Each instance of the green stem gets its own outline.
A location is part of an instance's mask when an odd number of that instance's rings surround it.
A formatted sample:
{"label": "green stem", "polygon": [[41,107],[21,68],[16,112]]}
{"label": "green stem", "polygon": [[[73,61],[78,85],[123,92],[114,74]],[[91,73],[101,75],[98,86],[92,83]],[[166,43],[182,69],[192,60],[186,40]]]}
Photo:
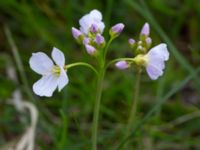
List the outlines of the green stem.
{"label": "green stem", "polygon": [[104,67],[103,69],[101,69],[99,76],[98,76],[96,96],[94,110],[93,119],[92,134],[92,150],[97,150],[97,139],[98,125],[99,115],[100,105],[102,93],[103,85],[103,83],[105,71]]}
{"label": "green stem", "polygon": [[106,45],[106,46],[103,52],[103,60],[106,60],[106,57],[108,49],[111,43],[114,39],[115,38],[110,38],[107,44]]}
{"label": "green stem", "polygon": [[[140,84],[141,72],[140,67],[137,73],[135,85],[134,90],[134,100],[133,100],[130,112],[130,116],[129,117],[127,126],[126,130],[125,137],[127,137],[131,131],[132,127],[133,127],[133,123],[137,122],[136,121],[136,115],[138,103],[138,100],[140,88]],[[129,144],[127,143],[128,144],[124,147],[127,148],[125,147]]]}
{"label": "green stem", "polygon": [[83,62],[76,62],[78,63],[74,63],[67,65],[66,66],[67,69],[77,66],[85,66],[91,69],[92,70],[98,75],[98,73],[96,69],[91,65],[87,63]]}
{"label": "green stem", "polygon": [[97,77],[98,77],[97,82],[96,94],[94,110],[93,114],[93,118],[92,133],[92,150],[97,150],[97,146],[98,124],[100,108],[100,104],[102,95],[103,86],[103,82],[106,69],[106,57],[108,49],[110,45],[113,40],[113,38],[110,38],[110,39],[106,45],[107,46],[103,49],[103,53],[99,56],[101,57],[98,57],[98,63],[99,73]]}

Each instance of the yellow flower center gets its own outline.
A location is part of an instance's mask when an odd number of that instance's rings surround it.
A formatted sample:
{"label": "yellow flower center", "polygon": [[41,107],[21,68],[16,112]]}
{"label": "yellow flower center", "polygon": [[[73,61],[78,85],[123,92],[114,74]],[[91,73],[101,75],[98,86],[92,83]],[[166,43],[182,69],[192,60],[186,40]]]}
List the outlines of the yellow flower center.
{"label": "yellow flower center", "polygon": [[140,54],[138,55],[134,58],[135,63],[138,65],[142,66],[146,66],[148,62],[148,59],[147,55]]}
{"label": "yellow flower center", "polygon": [[[60,67],[55,65],[52,69],[52,73],[58,76],[61,74],[61,68]],[[67,65],[65,65],[64,68],[65,71],[67,71]]]}

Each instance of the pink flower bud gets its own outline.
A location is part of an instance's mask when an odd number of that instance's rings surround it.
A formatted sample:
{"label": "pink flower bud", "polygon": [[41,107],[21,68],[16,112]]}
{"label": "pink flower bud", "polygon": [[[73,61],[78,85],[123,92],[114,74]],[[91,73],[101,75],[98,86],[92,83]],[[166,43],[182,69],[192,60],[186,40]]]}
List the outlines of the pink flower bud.
{"label": "pink flower bud", "polygon": [[95,40],[96,43],[98,43],[96,44],[100,46],[101,45],[105,43],[105,39],[104,38],[101,34],[97,34]]}
{"label": "pink flower bud", "polygon": [[74,38],[78,40],[79,38],[82,34],[83,33],[79,30],[73,27],[72,28],[72,34]]}
{"label": "pink flower bud", "polygon": [[118,36],[123,30],[125,26],[124,25],[123,23],[119,23],[115,25],[111,28],[110,33],[110,35],[114,37]]}
{"label": "pink flower bud", "polygon": [[145,23],[142,29],[140,34],[142,35],[149,36],[150,32],[150,28],[148,23]]}
{"label": "pink flower bud", "polygon": [[86,45],[88,45],[90,41],[90,39],[86,37],[83,39],[83,44]]}
{"label": "pink flower bud", "polygon": [[93,46],[89,45],[85,45],[86,50],[88,54],[93,55],[96,53],[96,50]]}
{"label": "pink flower bud", "polygon": [[97,24],[92,24],[90,29],[92,33],[97,33],[98,32],[98,28]]}
{"label": "pink flower bud", "polygon": [[135,40],[131,38],[128,40],[128,41],[130,45],[134,45],[135,44]]}
{"label": "pink flower bud", "polygon": [[123,70],[128,68],[129,66],[127,62],[125,61],[120,61],[115,64],[115,65],[118,69]]}
{"label": "pink flower bud", "polygon": [[146,37],[146,41],[147,45],[151,45],[152,44],[152,40],[149,36],[147,39]]}

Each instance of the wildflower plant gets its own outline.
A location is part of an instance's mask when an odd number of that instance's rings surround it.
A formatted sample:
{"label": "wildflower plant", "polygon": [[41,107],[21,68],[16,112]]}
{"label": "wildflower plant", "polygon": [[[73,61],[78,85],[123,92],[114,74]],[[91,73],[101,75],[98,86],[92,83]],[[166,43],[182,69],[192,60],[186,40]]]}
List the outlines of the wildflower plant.
{"label": "wildflower plant", "polygon": [[[104,38],[103,34],[105,26],[101,12],[97,10],[92,10],[91,12],[83,16],[79,21],[79,29],[72,26],[72,35],[77,42],[84,47],[87,53],[93,57],[96,62],[95,66],[89,63],[83,62],[77,62],[70,64],[65,65],[65,59],[64,55],[61,51],[54,47],[52,51],[52,56],[53,62],[45,53],[41,52],[33,53],[32,57],[31,57],[29,62],[31,67],[34,71],[43,77],[33,85],[33,89],[34,93],[40,96],[45,96],[50,97],[57,88],[60,92],[69,81],[67,74],[68,70],[73,67],[82,65],[88,67],[94,71],[97,79],[96,88],[96,94],[94,104],[93,120],[92,131],[92,150],[97,150],[97,137],[99,114],[102,93],[103,87],[103,82],[106,70],[111,64],[115,63],[115,65],[119,70],[127,69],[135,64],[137,72],[137,76],[135,88],[135,95],[127,127],[127,133],[129,132],[134,121],[136,110],[139,91],[140,79],[140,74],[145,67],[147,73],[152,80],[156,80],[160,76],[162,75],[165,67],[165,63],[169,58],[169,53],[166,44],[163,43],[150,49],[152,43],[152,39],[150,37],[150,28],[148,23],[145,23],[141,31],[138,42],[131,38],[128,42],[133,52],[134,56],[133,58],[119,58],[114,60],[108,61],[106,60],[107,52],[112,41],[120,35],[123,30],[125,26],[123,23],[118,23],[111,27],[109,31],[110,38],[108,40]],[[54,65],[53,60],[55,63]]]}
{"label": "wildflower plant", "polygon": [[139,40],[137,41],[131,38],[128,41],[129,45],[133,52],[134,56],[133,58],[123,58],[119,59],[115,65],[117,68],[121,70],[126,69],[132,66],[133,64],[135,67],[137,72],[134,90],[134,99],[132,102],[132,104],[130,112],[127,126],[125,134],[125,136],[128,136],[135,121],[137,109],[140,86],[141,71],[142,73],[143,69],[145,69],[148,75],[152,80],[156,80],[159,77],[163,75],[163,71],[165,67],[165,63],[169,58],[169,54],[166,43],[162,43],[150,49],[152,42],[152,40],[149,35],[150,35],[150,27],[148,23],[145,23],[140,33]]}

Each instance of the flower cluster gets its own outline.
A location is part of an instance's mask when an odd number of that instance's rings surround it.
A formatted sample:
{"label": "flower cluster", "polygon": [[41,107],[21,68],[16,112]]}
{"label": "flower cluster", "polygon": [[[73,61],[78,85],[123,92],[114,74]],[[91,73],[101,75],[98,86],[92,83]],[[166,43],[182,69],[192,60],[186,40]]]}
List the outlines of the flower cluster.
{"label": "flower cluster", "polygon": [[[51,56],[52,56],[53,62],[45,53],[41,52],[33,53],[31,58],[29,62],[30,66],[34,71],[43,77],[33,85],[33,89],[34,93],[40,96],[45,96],[50,97],[57,88],[60,92],[69,81],[66,73],[69,66],[75,66],[81,63],[76,63],[69,65],[65,65],[65,59],[64,55],[61,51],[56,48],[53,48]],[[138,42],[131,38],[128,41],[131,48],[134,52],[135,56],[134,58],[123,58],[115,64],[117,68],[121,69],[125,69],[129,68],[133,63],[141,67],[145,67],[148,75],[152,80],[156,80],[160,76],[162,75],[165,67],[165,63],[163,63],[169,59],[169,53],[166,44],[163,43],[156,46],[149,50],[152,44],[152,40],[149,35],[150,35],[150,28],[148,23],[145,23],[141,31],[140,36]],[[80,27],[79,29],[72,27],[72,34],[78,43],[84,46],[88,54],[95,56],[101,53],[100,57],[102,57],[105,62],[104,57],[106,49],[112,40],[120,35],[124,28],[124,23],[118,23],[109,29],[110,39],[107,46],[104,36],[103,38],[103,33],[105,26],[104,22],[102,20],[102,14],[97,10],[93,10],[88,14],[84,15],[79,21]],[[90,68],[95,69],[91,65]],[[89,66],[88,64],[84,66]]]}
{"label": "flower cluster", "polygon": [[104,32],[105,25],[102,21],[102,14],[97,10],[93,10],[88,14],[84,15],[79,21],[80,26],[80,30],[79,30],[74,27],[72,27],[72,34],[73,36],[79,43],[84,45],[88,54],[92,55],[96,55],[97,53],[97,49],[102,48],[103,48],[105,44],[105,40],[103,36],[102,37],[103,30]]}
{"label": "flower cluster", "polygon": [[[80,30],[74,27],[72,27],[72,34],[73,36],[79,44],[83,44],[88,54],[92,55],[96,55],[98,54],[98,50],[104,48],[104,47],[106,43],[104,38],[103,35],[102,36],[105,26],[105,25],[102,21],[102,13],[97,10],[93,10],[88,14],[84,15],[79,21],[80,26]],[[120,34],[124,27],[125,26],[121,23],[119,23],[111,28],[110,33],[111,36],[116,37]]]}
{"label": "flower cluster", "polygon": [[119,61],[115,64],[117,68],[122,70],[125,69],[129,68],[133,63],[139,66],[147,68],[146,69],[146,71],[149,76],[152,80],[154,80],[158,79],[158,77],[162,76],[164,68],[165,68],[165,63],[163,63],[169,59],[169,53],[167,47],[168,46],[164,43],[162,43],[154,47],[149,50],[149,47],[150,49],[152,43],[152,39],[149,37],[150,33],[150,28],[148,23],[145,23],[141,31],[140,36],[140,40],[136,42],[134,39],[130,38],[128,41],[130,46],[133,50],[136,56],[131,60],[126,61],[126,60]]}

